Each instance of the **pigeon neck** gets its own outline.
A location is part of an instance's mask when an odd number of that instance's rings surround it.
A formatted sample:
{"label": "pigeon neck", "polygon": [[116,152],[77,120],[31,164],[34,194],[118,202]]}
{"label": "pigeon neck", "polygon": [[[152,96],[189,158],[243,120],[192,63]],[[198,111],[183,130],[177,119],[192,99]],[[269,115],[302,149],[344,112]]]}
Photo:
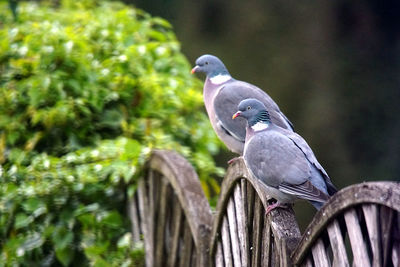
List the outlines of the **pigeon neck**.
{"label": "pigeon neck", "polygon": [[232,78],[230,74],[229,73],[226,68],[222,68],[224,69],[216,71],[210,73],[208,76],[208,77],[213,84],[221,84],[231,79]]}
{"label": "pigeon neck", "polygon": [[212,77],[208,79],[212,82],[211,83],[218,85],[224,83],[232,78],[231,77],[230,75],[226,75],[226,74],[224,75],[221,74],[217,75],[213,77]]}
{"label": "pigeon neck", "polygon": [[265,110],[258,113],[258,114],[248,121],[250,127],[255,131],[260,131],[266,129],[270,125],[271,121],[268,111]]}

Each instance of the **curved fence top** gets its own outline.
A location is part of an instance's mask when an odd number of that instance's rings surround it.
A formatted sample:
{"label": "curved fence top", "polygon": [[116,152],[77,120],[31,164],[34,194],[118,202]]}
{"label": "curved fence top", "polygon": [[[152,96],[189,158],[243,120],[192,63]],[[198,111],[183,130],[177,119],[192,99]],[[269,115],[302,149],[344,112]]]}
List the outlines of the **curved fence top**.
{"label": "curved fence top", "polygon": [[[300,242],[292,255],[292,259],[295,264],[300,264],[309,251],[313,249],[314,256],[318,254],[317,249],[311,247],[317,243],[319,238],[325,239],[323,235],[328,233],[330,242],[325,241],[325,245],[319,244],[321,250],[325,250],[330,246],[333,251],[334,260],[340,260],[340,265],[349,266],[344,241],[346,233],[349,235],[351,249],[353,253],[354,260],[358,261],[359,266],[370,267],[370,260],[380,266],[384,263],[385,255],[381,255],[385,249],[381,247],[381,242],[391,243],[389,239],[393,239],[392,243],[393,249],[394,257],[400,256],[400,247],[397,248],[393,247],[399,245],[400,237],[399,227],[400,223],[396,217],[400,217],[400,183],[396,182],[364,182],[364,183],[353,185],[343,189],[334,195],[313,218],[302,237]],[[343,246],[342,251],[338,251],[339,246]],[[398,215],[393,215],[394,210]],[[365,230],[361,225],[365,224]],[[373,254],[371,260],[369,254]],[[337,253],[342,255],[334,255]]]}
{"label": "curved fence top", "polygon": [[208,247],[213,217],[209,204],[202,189],[198,176],[187,160],[174,151],[168,151],[154,150],[144,169],[143,176],[139,179],[136,193],[128,200],[128,209],[132,224],[132,237],[135,242],[143,239],[144,243],[146,266],[152,267],[171,266],[208,266]]}
{"label": "curved fence top", "polygon": [[222,184],[215,215],[213,215],[198,178],[192,166],[181,156],[173,151],[164,151],[154,150],[146,166],[146,171],[139,183],[137,192],[130,200],[132,227],[136,240],[144,238],[147,266],[290,266],[294,265],[305,266],[400,266],[400,182],[370,182],[353,185],[338,191],[317,213],[301,237],[293,209],[273,209],[267,217],[265,213],[269,198],[265,185],[249,173],[242,158],[229,166]]}
{"label": "curved fence top", "polygon": [[211,227],[213,218],[209,204],[202,189],[199,179],[195,171],[188,161],[180,155],[174,151],[154,150],[148,163],[149,168],[156,170],[166,177],[172,186],[175,193],[178,198],[187,219],[192,232],[195,244],[200,247],[205,247],[204,241],[211,231]]}

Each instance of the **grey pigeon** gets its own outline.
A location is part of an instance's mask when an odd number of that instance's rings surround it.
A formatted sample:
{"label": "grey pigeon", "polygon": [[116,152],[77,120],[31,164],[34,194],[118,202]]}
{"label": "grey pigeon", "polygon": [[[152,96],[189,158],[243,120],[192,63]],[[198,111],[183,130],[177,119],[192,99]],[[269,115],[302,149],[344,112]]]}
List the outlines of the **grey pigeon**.
{"label": "grey pigeon", "polygon": [[246,133],[246,139],[243,158],[244,158],[246,166],[253,175],[267,186],[270,196],[277,200],[275,204],[268,206],[267,213],[282,204],[291,203],[298,199],[305,199],[310,201],[315,208],[319,210],[329,197],[337,191],[326,172],[317,160],[311,149],[303,138],[299,135],[293,132],[277,126],[273,123],[265,105],[261,102],[255,99],[247,99],[240,102],[238,106],[238,111],[234,114],[232,118],[242,117],[247,120]]}
{"label": "grey pigeon", "polygon": [[217,135],[231,151],[241,155],[243,154],[244,145],[246,133],[245,128],[246,124],[245,120],[232,120],[231,118],[241,100],[248,98],[254,98],[259,100],[269,109],[272,122],[279,126],[287,129],[293,132],[293,125],[281,111],[278,106],[269,95],[259,88],[246,82],[236,80],[232,78],[222,61],[217,57],[210,55],[203,55],[196,60],[196,66],[192,69],[192,73],[203,72],[207,75],[203,90],[203,96],[206,109],[213,128]]}

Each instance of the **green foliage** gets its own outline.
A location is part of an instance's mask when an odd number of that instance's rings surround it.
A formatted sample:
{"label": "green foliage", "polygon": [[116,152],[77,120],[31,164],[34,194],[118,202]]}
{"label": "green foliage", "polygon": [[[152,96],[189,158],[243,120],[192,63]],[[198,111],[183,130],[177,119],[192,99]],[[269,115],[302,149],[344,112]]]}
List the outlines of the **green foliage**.
{"label": "green foliage", "polygon": [[18,3],[18,22],[14,22],[6,3],[0,4],[0,96],[0,266],[48,266],[53,265],[92,266],[143,266],[143,248],[141,244],[132,244],[129,232],[129,223],[125,210],[125,200],[134,192],[135,182],[150,151],[155,148],[174,149],[186,156],[198,170],[203,185],[218,190],[210,175],[221,175],[222,171],[216,167],[210,153],[218,152],[219,144],[202,109],[200,83],[190,75],[190,66],[180,51],[180,47],[168,22],[119,3],[88,1],[62,1],[60,8],[30,3]]}

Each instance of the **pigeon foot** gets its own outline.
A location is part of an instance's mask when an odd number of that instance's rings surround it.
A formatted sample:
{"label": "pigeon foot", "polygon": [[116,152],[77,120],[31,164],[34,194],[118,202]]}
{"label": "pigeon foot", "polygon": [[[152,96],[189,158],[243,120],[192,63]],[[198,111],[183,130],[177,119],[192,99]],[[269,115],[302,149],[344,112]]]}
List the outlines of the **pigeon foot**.
{"label": "pigeon foot", "polygon": [[242,156],[238,156],[240,157],[235,157],[231,159],[227,162],[229,165],[238,160],[242,158]]}
{"label": "pigeon foot", "polygon": [[285,208],[285,209],[289,208],[290,205],[286,204],[287,203],[282,203],[278,201],[275,202],[275,203],[268,205],[267,209],[266,210],[266,216],[273,210],[276,208]]}

